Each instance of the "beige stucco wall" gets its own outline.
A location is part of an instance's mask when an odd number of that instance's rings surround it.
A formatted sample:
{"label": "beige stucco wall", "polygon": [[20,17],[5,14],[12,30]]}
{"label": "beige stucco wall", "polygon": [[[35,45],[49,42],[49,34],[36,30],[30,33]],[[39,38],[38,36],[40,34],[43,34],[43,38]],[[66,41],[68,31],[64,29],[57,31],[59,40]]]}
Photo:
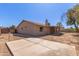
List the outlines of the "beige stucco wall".
{"label": "beige stucco wall", "polygon": [[43,35],[51,33],[50,32],[50,28],[48,27],[43,27],[43,31],[41,32],[40,33],[40,28],[41,26],[40,25],[36,25],[31,23],[25,22],[23,22],[17,29],[18,32],[24,34],[25,34],[38,35]]}

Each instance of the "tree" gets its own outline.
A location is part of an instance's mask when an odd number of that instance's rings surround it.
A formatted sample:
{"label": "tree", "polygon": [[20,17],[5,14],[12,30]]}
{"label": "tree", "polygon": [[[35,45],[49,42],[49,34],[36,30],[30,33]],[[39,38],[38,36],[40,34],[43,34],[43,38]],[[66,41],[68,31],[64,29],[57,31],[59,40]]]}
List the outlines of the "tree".
{"label": "tree", "polygon": [[62,27],[63,26],[61,22],[57,22],[57,24],[55,24],[59,27]]}
{"label": "tree", "polygon": [[11,25],[13,26],[10,26],[10,29],[15,29],[15,25]]}
{"label": "tree", "polygon": [[78,31],[79,19],[79,5],[74,6],[72,9],[70,9],[68,10],[66,16],[67,14],[67,25],[74,25],[74,26],[76,30],[77,31]]}

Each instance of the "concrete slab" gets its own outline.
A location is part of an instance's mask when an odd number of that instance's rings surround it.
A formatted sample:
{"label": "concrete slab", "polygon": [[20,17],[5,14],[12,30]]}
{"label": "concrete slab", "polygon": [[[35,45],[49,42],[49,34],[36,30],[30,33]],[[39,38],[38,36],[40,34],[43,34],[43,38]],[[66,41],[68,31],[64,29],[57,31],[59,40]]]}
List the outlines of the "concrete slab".
{"label": "concrete slab", "polygon": [[27,41],[26,41],[22,39],[18,40],[12,41],[11,42],[7,42],[8,47],[9,45],[9,49],[11,49],[13,51],[15,51],[24,47],[27,47],[33,45],[34,43]]}
{"label": "concrete slab", "polygon": [[14,51],[14,55],[17,56],[40,56],[40,55],[45,53],[46,52],[50,50],[51,49],[49,49],[38,44],[37,44],[30,46],[26,48],[27,47],[23,48],[22,48],[18,50]]}
{"label": "concrete slab", "polygon": [[52,49],[44,54],[42,55],[72,55],[70,56],[75,55],[76,55],[76,53],[75,46],[71,46],[66,44],[63,44],[56,42],[46,40],[42,40],[44,41],[40,42],[41,45],[46,47],[50,49]]}
{"label": "concrete slab", "polygon": [[60,48],[63,49],[74,48],[75,50],[75,46],[71,46],[66,44],[57,42],[45,40],[43,40],[40,42],[38,43],[40,44],[47,47],[51,49],[59,50]]}
{"label": "concrete slab", "polygon": [[39,43],[39,42],[43,41],[43,39],[37,38],[26,38],[23,40],[27,40],[35,43]]}
{"label": "concrete slab", "polygon": [[[14,56],[46,56],[47,55],[47,56],[51,56],[51,55],[53,56],[54,54],[56,57],[57,55],[60,56],[60,55],[64,55],[64,56],[67,55],[67,56],[75,56],[76,54],[75,46],[71,46],[66,44],[58,43],[58,42],[48,41],[48,40],[44,40],[39,38],[25,38],[26,39],[16,40],[16,41],[7,42],[7,45]],[[34,40],[34,39],[36,39]],[[37,40],[35,41],[35,40]]]}

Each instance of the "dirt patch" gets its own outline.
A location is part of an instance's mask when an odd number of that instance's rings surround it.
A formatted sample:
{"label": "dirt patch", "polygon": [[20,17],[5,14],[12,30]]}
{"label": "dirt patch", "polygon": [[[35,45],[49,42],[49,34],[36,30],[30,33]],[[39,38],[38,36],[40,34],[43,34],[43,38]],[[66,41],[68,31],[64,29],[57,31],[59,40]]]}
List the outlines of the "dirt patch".
{"label": "dirt patch", "polygon": [[17,37],[13,36],[13,34],[1,34],[0,37],[0,56],[11,56],[11,54],[7,47],[5,43],[10,41],[17,40]]}

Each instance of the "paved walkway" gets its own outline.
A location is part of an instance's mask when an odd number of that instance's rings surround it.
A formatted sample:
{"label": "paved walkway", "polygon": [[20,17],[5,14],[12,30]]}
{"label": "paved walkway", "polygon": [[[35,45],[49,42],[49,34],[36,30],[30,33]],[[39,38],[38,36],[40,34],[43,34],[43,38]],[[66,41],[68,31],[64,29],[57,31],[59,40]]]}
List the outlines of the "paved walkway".
{"label": "paved walkway", "polygon": [[37,38],[24,38],[26,39],[14,40],[16,41],[7,42],[7,45],[14,56],[47,56],[45,55],[49,56],[53,56],[51,55],[56,56],[58,55],[59,56],[65,55],[68,56],[75,56],[76,54],[75,46],[71,46],[66,44],[55,42],[41,39]]}

